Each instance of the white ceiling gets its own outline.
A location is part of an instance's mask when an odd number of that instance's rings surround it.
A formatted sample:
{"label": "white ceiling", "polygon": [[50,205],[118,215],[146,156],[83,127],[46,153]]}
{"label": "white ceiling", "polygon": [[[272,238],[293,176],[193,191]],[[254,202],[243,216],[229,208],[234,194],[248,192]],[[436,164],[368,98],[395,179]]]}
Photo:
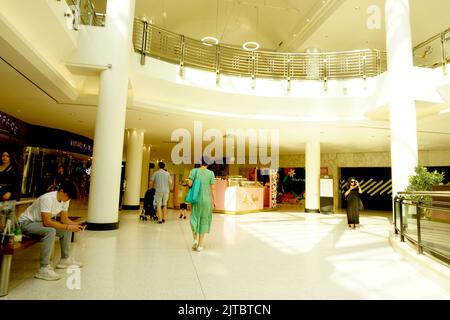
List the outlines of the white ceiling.
{"label": "white ceiling", "polygon": [[[384,7],[385,0],[192,0],[186,1],[174,0],[136,0],[135,16],[145,17],[157,25],[172,31],[196,39],[201,39],[206,36],[215,36],[223,43],[241,46],[245,41],[257,40],[263,49],[294,52],[301,52],[310,47],[316,47],[323,51],[349,50],[367,48],[385,50]],[[450,10],[450,0],[410,0],[410,4],[413,44],[416,45],[450,26],[448,14]],[[374,6],[379,8],[381,13],[381,29],[371,29],[367,28],[367,21],[372,14],[368,10]]]}
{"label": "white ceiling", "polygon": [[[239,45],[244,41],[248,41],[255,32],[255,16],[259,16],[257,38],[266,49],[283,50],[290,48],[300,51],[312,46],[325,50],[346,50],[363,47],[384,48],[384,29],[373,31],[357,27],[365,20],[368,4],[384,5],[382,0],[339,0],[325,16],[317,17],[318,7],[323,1],[311,0],[300,1],[288,0],[192,0],[187,1],[171,0],[136,0],[136,16],[146,16],[156,24],[194,38],[216,34],[216,2],[219,6],[217,29],[223,42]],[[202,120],[205,127],[214,127],[224,131],[228,128],[276,128],[280,130],[281,154],[299,154],[304,152],[305,142],[313,138],[321,141],[322,152],[376,152],[389,150],[389,124],[386,120],[352,123],[303,123],[230,119],[213,117],[201,117],[188,114],[179,114],[163,111],[144,111],[130,106],[127,113],[126,128],[146,128],[145,143],[153,145],[152,158],[168,158],[173,144],[165,143],[174,129],[192,125],[194,120]],[[17,70],[0,59],[0,110],[29,123],[62,129],[93,138],[94,132],[97,99],[95,95],[87,97],[82,96],[71,105],[58,103],[21,74],[27,70]],[[447,16],[450,11],[450,1],[444,0],[423,0],[411,0],[413,40],[417,43],[450,26],[450,20]],[[435,114],[418,120],[419,148],[430,150],[450,149],[450,113],[439,116]],[[308,17],[316,17],[314,29],[304,28]],[[4,46],[0,44],[0,57],[4,56]],[[278,46],[282,40],[284,45]]]}
{"label": "white ceiling", "polygon": [[240,46],[247,41],[258,41],[262,48],[274,50],[285,38],[288,33],[295,29],[297,25],[308,17],[318,4],[322,5],[322,0],[304,0],[300,1],[284,0],[191,0],[187,1],[171,0],[158,0],[154,1],[136,0],[135,16],[146,17],[155,24],[172,31],[197,39],[201,39],[206,36],[216,37],[222,43]]}

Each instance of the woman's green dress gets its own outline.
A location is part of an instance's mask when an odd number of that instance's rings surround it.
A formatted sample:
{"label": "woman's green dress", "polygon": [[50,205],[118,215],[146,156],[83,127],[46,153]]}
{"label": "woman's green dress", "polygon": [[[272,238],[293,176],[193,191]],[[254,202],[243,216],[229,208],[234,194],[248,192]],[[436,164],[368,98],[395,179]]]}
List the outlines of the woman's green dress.
{"label": "woman's green dress", "polygon": [[210,192],[210,186],[215,184],[215,178],[214,174],[211,170],[205,169],[197,168],[190,171],[189,178],[190,180],[199,179],[201,183],[198,200],[196,203],[191,204],[191,211],[190,220],[191,228],[194,234],[200,234],[209,233],[212,219],[211,197]]}

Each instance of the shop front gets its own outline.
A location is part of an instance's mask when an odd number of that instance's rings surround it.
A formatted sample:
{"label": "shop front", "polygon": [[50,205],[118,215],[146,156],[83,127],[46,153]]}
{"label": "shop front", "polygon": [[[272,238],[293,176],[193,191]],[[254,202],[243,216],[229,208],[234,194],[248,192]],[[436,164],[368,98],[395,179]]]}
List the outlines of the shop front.
{"label": "shop front", "polygon": [[[244,175],[232,175],[222,178],[216,178],[216,205],[215,212],[219,213],[238,214],[256,212],[273,209],[276,205],[276,171],[268,169],[260,170],[256,168],[251,168],[243,171]],[[258,173],[264,172],[263,175],[257,173]]]}
{"label": "shop front", "polygon": [[0,149],[11,153],[13,160],[18,169],[17,200],[21,198],[35,198],[50,190],[55,189],[58,183],[63,179],[69,179],[77,185],[79,191],[79,195],[83,198],[88,196],[93,143],[92,139],[61,130],[28,124],[7,114],[0,112]]}

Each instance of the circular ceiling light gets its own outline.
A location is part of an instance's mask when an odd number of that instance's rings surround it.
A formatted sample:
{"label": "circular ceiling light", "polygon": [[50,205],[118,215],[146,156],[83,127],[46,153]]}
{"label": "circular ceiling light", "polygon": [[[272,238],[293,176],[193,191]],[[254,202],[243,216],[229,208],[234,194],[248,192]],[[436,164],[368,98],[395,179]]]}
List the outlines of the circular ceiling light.
{"label": "circular ceiling light", "polygon": [[210,46],[217,45],[219,42],[217,38],[211,36],[207,36],[201,39],[201,40],[204,45]]}
{"label": "circular ceiling light", "polygon": [[249,41],[249,42],[244,43],[242,46],[244,50],[250,51],[254,51],[258,49],[259,49],[260,46],[259,43],[253,41]]}

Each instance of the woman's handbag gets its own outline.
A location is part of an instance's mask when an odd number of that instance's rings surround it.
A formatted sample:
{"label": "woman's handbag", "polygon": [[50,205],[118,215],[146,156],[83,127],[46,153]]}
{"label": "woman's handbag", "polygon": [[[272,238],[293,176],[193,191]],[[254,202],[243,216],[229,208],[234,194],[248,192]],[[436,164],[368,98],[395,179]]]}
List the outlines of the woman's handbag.
{"label": "woman's handbag", "polygon": [[190,203],[192,204],[197,202],[198,200],[199,195],[200,191],[201,181],[197,178],[198,174],[198,170],[197,168],[193,183],[187,194],[185,201],[185,202]]}
{"label": "woman's handbag", "polygon": [[364,210],[364,206],[362,201],[359,197],[359,208],[360,212],[362,210]]}

